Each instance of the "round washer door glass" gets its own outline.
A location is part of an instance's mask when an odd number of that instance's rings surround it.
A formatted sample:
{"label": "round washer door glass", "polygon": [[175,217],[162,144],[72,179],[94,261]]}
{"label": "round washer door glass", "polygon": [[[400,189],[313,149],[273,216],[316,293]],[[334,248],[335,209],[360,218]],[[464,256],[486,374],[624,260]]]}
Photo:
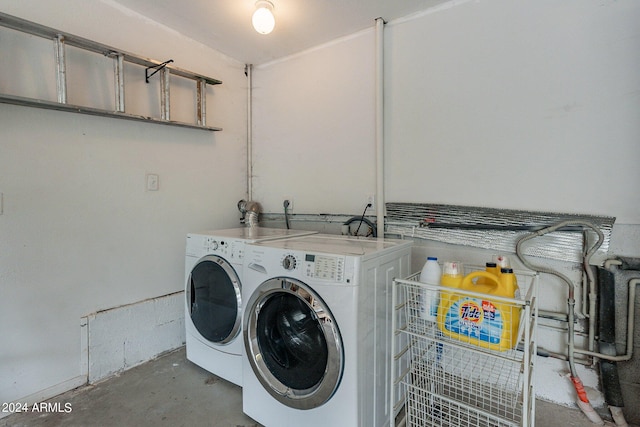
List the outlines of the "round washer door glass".
{"label": "round washer door glass", "polygon": [[239,279],[233,267],[223,259],[217,256],[212,255],[201,258],[192,270],[187,285],[187,302],[191,319],[199,333],[210,342],[220,344],[227,344],[237,336],[241,327],[241,291]]}
{"label": "round washer door glass", "polygon": [[303,283],[289,278],[273,278],[261,284],[249,300],[245,314],[246,329],[244,335],[247,354],[254,373],[265,388],[274,398],[288,406],[299,409],[310,409],[320,406],[330,399],[340,383],[344,366],[344,358],[342,342],[336,321],[322,299],[309,287]]}

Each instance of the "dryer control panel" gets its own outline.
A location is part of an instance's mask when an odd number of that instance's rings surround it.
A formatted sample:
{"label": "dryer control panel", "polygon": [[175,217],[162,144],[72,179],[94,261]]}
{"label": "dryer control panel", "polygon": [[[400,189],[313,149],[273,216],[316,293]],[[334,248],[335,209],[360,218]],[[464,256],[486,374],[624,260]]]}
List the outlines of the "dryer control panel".
{"label": "dryer control panel", "polygon": [[244,257],[246,242],[240,239],[226,238],[214,236],[193,235],[188,237],[187,244],[187,255],[200,257],[208,255],[216,255],[224,257],[228,261],[241,262]]}

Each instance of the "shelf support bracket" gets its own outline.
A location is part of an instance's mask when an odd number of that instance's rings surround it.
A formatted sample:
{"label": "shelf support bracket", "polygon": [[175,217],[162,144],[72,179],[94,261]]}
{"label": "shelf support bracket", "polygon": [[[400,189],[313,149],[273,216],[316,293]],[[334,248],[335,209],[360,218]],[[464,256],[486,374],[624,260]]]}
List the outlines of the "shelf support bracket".
{"label": "shelf support bracket", "polygon": [[[159,71],[165,68],[168,64],[173,62],[173,60],[171,59],[159,64],[152,66],[150,66],[145,68],[145,79],[146,83],[149,83],[149,78],[156,74]],[[150,75],[149,73],[149,69],[156,69]]]}

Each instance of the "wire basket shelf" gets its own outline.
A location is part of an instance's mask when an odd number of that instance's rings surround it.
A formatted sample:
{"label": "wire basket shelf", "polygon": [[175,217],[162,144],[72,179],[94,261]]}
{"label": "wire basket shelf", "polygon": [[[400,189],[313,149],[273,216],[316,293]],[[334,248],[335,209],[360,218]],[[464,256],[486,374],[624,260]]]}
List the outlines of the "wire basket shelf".
{"label": "wire basket shelf", "polygon": [[[463,426],[534,426],[535,397],[533,385],[533,374],[536,349],[537,303],[538,276],[534,273],[516,272],[519,288],[514,298],[473,292],[466,290],[425,284],[417,281],[417,274],[405,279],[394,279],[392,327],[394,331],[392,343],[393,354],[391,403],[394,407],[394,417],[404,408],[407,427],[422,426],[454,427]],[[482,329],[472,322],[462,326],[455,324],[443,311],[457,300],[477,308],[479,318],[488,325],[493,321],[500,321],[501,334],[492,334],[492,327]],[[424,303],[425,293],[438,293],[438,315],[426,318],[420,306]],[[480,267],[469,267],[465,272],[471,272]],[[496,311],[503,315],[493,317]]]}

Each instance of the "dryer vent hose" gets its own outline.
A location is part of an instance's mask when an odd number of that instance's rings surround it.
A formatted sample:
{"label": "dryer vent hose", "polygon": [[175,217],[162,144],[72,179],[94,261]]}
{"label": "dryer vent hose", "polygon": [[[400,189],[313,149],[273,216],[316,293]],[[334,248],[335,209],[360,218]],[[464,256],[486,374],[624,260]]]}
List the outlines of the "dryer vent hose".
{"label": "dryer vent hose", "polygon": [[239,210],[242,215],[240,221],[249,227],[254,227],[258,225],[261,206],[258,202],[250,201],[240,200],[237,205]]}

